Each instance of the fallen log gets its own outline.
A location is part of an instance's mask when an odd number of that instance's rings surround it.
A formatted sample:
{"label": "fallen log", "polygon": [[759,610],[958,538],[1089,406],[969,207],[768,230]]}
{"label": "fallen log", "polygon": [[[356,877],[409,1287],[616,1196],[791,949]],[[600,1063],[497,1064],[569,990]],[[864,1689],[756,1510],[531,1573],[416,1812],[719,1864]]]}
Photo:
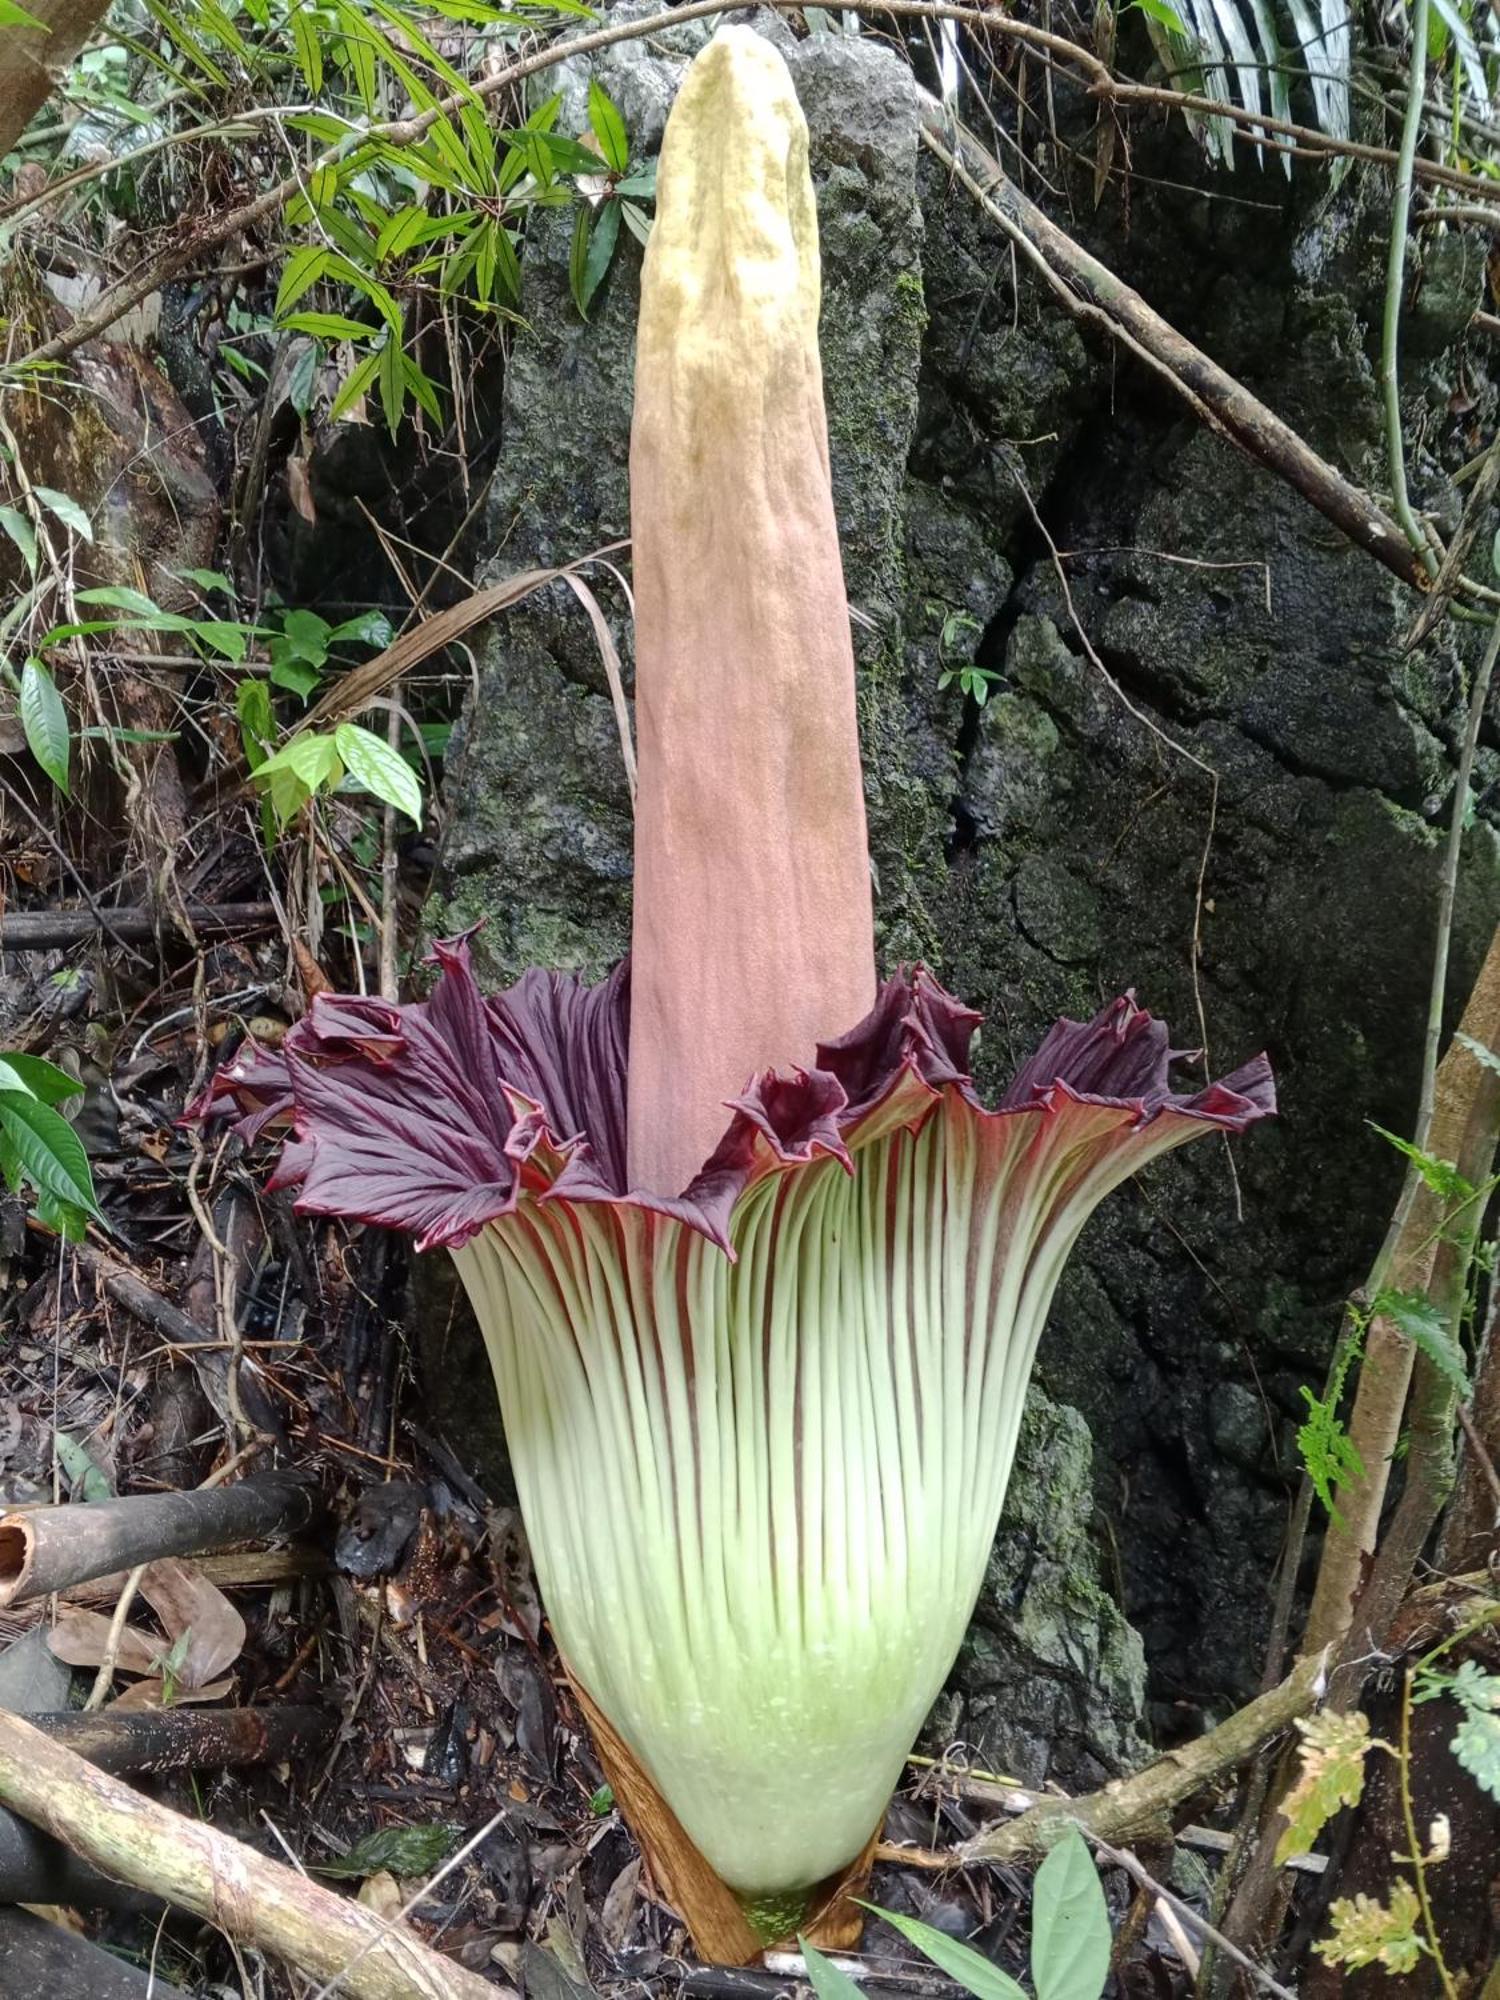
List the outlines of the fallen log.
{"label": "fallen log", "polygon": [[254,1474],[234,1485],[14,1511],[0,1517],[0,1609],[68,1588],[101,1575],[165,1557],[190,1555],[248,1540],[301,1532],[311,1524],[321,1505],[313,1488],[288,1472]]}
{"label": "fallen log", "polygon": [[0,1712],[0,1801],[50,1833],[95,1866],[134,1887],[153,1889],[174,1905],[198,1916],[240,1943],[280,1959],[350,2000],[496,2000],[492,1984],[427,1947],[414,1934],[205,1825],[146,1798],[115,1777],[102,1772],[19,1717]]}
{"label": "fallen log", "polygon": [[[119,906],[98,911],[76,910],[8,912],[0,921],[0,951],[25,951],[61,948],[90,941],[107,931],[116,938],[131,941],[149,941],[161,930],[173,929],[169,914],[159,914],[143,906]],[[274,928],[279,922],[275,906],[267,903],[213,905],[186,904],[185,914],[195,933],[227,935]]]}

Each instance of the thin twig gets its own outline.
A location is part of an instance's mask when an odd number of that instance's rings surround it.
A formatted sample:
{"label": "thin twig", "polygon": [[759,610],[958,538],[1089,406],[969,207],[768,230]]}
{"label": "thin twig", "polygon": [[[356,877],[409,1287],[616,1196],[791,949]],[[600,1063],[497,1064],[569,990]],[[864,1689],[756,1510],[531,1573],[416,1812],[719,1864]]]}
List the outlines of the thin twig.
{"label": "thin twig", "polygon": [[1150,1876],[1133,1854],[1110,1845],[1084,1826],[1081,1830],[1088,1841],[1105,1860],[1125,1870],[1139,1884],[1176,1912],[1181,1921],[1242,1967],[1263,1989],[1280,2000],[1297,2000],[1297,1996],[1277,1981],[1227,1937],[1170,1890]]}
{"label": "thin twig", "polygon": [[1395,513],[1411,545],[1431,576],[1438,568],[1426,536],[1411,507],[1406,481],[1398,361],[1399,337],[1414,164],[1422,120],[1426,67],[1429,0],[1412,0],[1412,51],[1409,61],[1406,107],[1393,195],[1382,331],[1381,374],[1386,424],[1387,457]]}
{"label": "thin twig", "polygon": [[1409,1667],[1403,1677],[1398,1764],[1399,1791],[1402,1816],[1426,1938],[1447,2000],[1457,2000],[1456,1988],[1442,1951],[1441,1942],[1433,1914],[1426,1878],[1426,1858],[1416,1825],[1410,1778],[1412,1691],[1415,1669]]}
{"label": "thin twig", "polygon": [[94,1682],[84,1705],[85,1710],[95,1710],[102,1706],[111,1688],[120,1647],[129,1613],[148,1565],[142,1563],[135,1566],[126,1577],[115,1606],[106,1635]]}

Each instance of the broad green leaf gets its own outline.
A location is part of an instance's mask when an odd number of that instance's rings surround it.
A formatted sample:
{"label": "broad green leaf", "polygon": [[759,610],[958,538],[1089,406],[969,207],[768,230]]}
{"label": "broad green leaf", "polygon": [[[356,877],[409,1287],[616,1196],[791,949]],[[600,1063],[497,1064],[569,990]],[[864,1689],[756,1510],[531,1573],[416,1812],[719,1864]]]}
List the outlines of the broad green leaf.
{"label": "broad green leaf", "polygon": [[337,784],[343,773],[342,763],[332,735],[309,732],[294,737],[262,764],[256,774],[258,779],[282,771],[292,772],[310,791]]}
{"label": "broad green leaf", "polygon": [[12,1091],[25,1095],[36,1095],[30,1086],[13,1066],[9,1059],[0,1056],[0,1092]]}
{"label": "broad green leaf", "polygon": [[[84,1086],[64,1070],[43,1058],[21,1053],[7,1053],[2,1060],[5,1068],[20,1079],[20,1088],[47,1104],[55,1105],[81,1093]],[[0,1088],[10,1088],[8,1084],[0,1083]]]}
{"label": "broad green leaf", "polygon": [[437,1868],[453,1853],[463,1837],[459,1828],[439,1824],[424,1826],[393,1826],[380,1829],[359,1840],[343,1857],[316,1864],[316,1873],[341,1878],[365,1877],[386,1870],[399,1878],[425,1876]]}
{"label": "broad green leaf", "polygon": [[46,486],[37,485],[32,488],[33,496],[84,541],[92,543],[94,538],[92,523],[85,509],[69,495]]}
{"label": "broad green leaf", "polygon": [[867,2000],[858,1984],[799,1935],[798,1945],[807,1969],[808,1980],[818,2000]]}
{"label": "broad green leaf", "polygon": [[615,190],[617,194],[643,200],[655,199],[658,162],[653,160],[643,168],[616,183]]}
{"label": "broad green leaf", "polygon": [[35,571],[38,557],[38,543],[34,527],[18,510],[10,506],[0,506],[0,526],[19,550],[29,570]]}
{"label": "broad green leaf", "polygon": [[1037,1872],[1033,1888],[1031,1970],[1037,2000],[1099,2000],[1108,1973],[1112,1944],[1109,1914],[1095,1864],[1081,1833],[1071,1828],[1050,1850]]}
{"label": "broad green leaf", "polygon": [[270,683],[305,698],[316,688],[321,677],[318,670],[273,642],[271,663],[268,671]]}
{"label": "broad green leaf", "polygon": [[592,178],[598,176],[605,164],[600,155],[578,141],[554,132],[539,136],[535,143],[544,151],[553,171]]}
{"label": "broad green leaf", "polygon": [[35,1203],[35,1217],[45,1226],[53,1229],[67,1241],[80,1242],[86,1238],[90,1214],[78,1206],[43,1191],[38,1193]]}
{"label": "broad green leaf", "polygon": [[282,633],[290,653],[316,667],[320,667],[326,662],[331,628],[326,620],[310,610],[296,609],[287,612],[283,620]]}
{"label": "broad green leaf", "polygon": [[247,652],[250,628],[238,622],[206,620],[195,623],[193,636],[216,653],[236,663],[243,661]]}
{"label": "broad green leaf", "polygon": [[596,79],[591,79],[588,92],[589,120],[591,128],[599,144],[604,161],[614,174],[623,174],[629,165],[629,142],[624,122],[616,106]]}
{"label": "broad green leaf", "polygon": [[35,28],[44,33],[51,33],[49,26],[22,6],[18,4],[18,0],[0,0],[0,28],[18,26]]}
{"label": "broad green leaf", "polygon": [[0,1122],[11,1141],[26,1178],[41,1191],[49,1193],[95,1214],[97,1209],[86,1153],[71,1125],[58,1111],[28,1094],[0,1093]]}
{"label": "broad green leaf", "polygon": [[1168,0],[1135,0],[1141,11],[1171,33],[1189,40],[1189,31],[1181,16]]}
{"label": "broad green leaf", "polygon": [[29,749],[41,768],[64,795],[69,793],[71,745],[71,732],[65,705],[49,671],[37,659],[28,659],[22,671],[19,699],[20,717]]}
{"label": "broad green leaf", "polygon": [[1024,1992],[1018,1983],[968,1945],[916,1919],[889,1911],[872,1904],[863,1904],[896,1929],[930,1960],[979,2000],[1025,2000]]}
{"label": "broad green leaf", "polygon": [[393,628],[387,616],[379,610],[370,610],[349,619],[332,628],[327,635],[329,642],[356,641],[381,650],[390,645],[394,636]]}
{"label": "broad green leaf", "polygon": [[1463,1400],[1471,1391],[1465,1356],[1453,1330],[1438,1307],[1423,1294],[1387,1288],[1378,1293],[1371,1304],[1371,1315],[1387,1318],[1434,1364]]}
{"label": "broad green leaf", "polygon": [[398,752],[382,738],[354,723],[339,724],[334,734],[334,743],[350,778],[358,785],[407,815],[420,827],[422,820],[422,798],[420,786],[413,772]]}

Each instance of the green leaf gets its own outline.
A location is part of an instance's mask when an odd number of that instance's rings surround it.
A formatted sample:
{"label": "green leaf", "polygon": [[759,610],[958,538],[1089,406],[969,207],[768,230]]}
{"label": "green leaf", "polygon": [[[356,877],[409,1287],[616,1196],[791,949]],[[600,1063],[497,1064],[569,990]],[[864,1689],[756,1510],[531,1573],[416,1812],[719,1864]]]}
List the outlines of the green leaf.
{"label": "green leaf", "polygon": [[369,341],[378,329],[366,322],[359,322],[346,315],[325,312],[307,311],[288,314],[281,323],[285,330],[305,332],[318,338],[332,340]]}
{"label": "green leaf", "polygon": [[615,186],[616,194],[643,200],[655,199],[658,163],[654,160],[636,172],[618,181]]}
{"label": "green leaf", "polygon": [[308,85],[309,93],[315,97],[321,90],[323,83],[323,60],[322,49],[316,26],[311,17],[310,9],[301,6],[292,13],[291,24],[293,43],[297,64]]}
{"label": "green leaf", "polygon": [[379,367],[381,357],[378,351],[367,354],[352,369],[338,390],[330,410],[330,421],[337,422],[367,393]]}
{"label": "green leaf", "polygon": [[408,204],[395,211],[388,219],[378,235],[376,249],[377,262],[401,257],[420,240],[421,234],[429,219],[424,208],[416,204]]}
{"label": "green leaf", "polygon": [[799,1935],[798,1943],[807,1971],[808,1979],[818,2000],[866,2000],[863,1990],[852,1979]]}
{"label": "green leaf", "polygon": [[1371,1303],[1371,1315],[1387,1318],[1432,1362],[1461,1398],[1466,1400],[1471,1390],[1465,1356],[1453,1330],[1438,1307],[1423,1294],[1387,1288],[1379,1292]]}
{"label": "green leaf", "polygon": [[631,232],[644,247],[649,240],[653,221],[633,201],[621,200],[619,204],[624,222]]}
{"label": "green leaf", "polygon": [[78,1242],[85,1240],[90,1213],[76,1206],[43,1191],[36,1196],[35,1211],[36,1219],[59,1234],[67,1241]]}
{"label": "green leaf", "polygon": [[1500,1676],[1487,1674],[1476,1661],[1466,1660],[1456,1670],[1447,1691],[1465,1707],[1465,1719],[1450,1742],[1450,1749],[1461,1766],[1493,1797],[1500,1801]]}
{"label": "green leaf", "polygon": [[1185,40],[1190,39],[1189,31],[1181,16],[1168,0],[1135,0],[1135,4],[1151,19],[1171,33]]}
{"label": "green leaf", "polygon": [[380,351],[378,382],[381,404],[389,434],[394,435],[400,424],[407,388],[401,344],[395,335],[388,333],[384,344]]}
{"label": "green leaf", "polygon": [[588,316],[588,301],[585,290],[592,216],[586,203],[580,203],[576,214],[570,249],[569,266],[570,291],[577,310],[585,320]]}
{"label": "green leaf", "polygon": [[392,643],[394,632],[390,620],[382,611],[370,610],[347,620],[330,630],[327,635],[329,642],[356,641],[377,649],[384,649]]}
{"label": "green leaf", "polygon": [[124,586],[100,586],[77,592],[75,598],[78,603],[95,604],[126,612],[135,617],[148,621],[164,620],[168,617],[151,599],[138,591]]}
{"label": "green leaf", "polygon": [[892,1925],[932,1962],[980,2000],[1026,2000],[1019,1984],[971,1947],[916,1919],[866,1903],[866,1907]]}
{"label": "green leaf", "polygon": [[273,642],[271,662],[268,671],[269,680],[273,684],[305,698],[318,686],[321,677],[318,670]]}
{"label": "green leaf", "polygon": [[283,771],[291,773],[312,793],[321,787],[337,785],[343,774],[343,766],[332,735],[307,732],[294,737],[261,765],[255,775],[259,780]]}
{"label": "green leaf", "polygon": [[1475,1189],[1452,1163],[1424,1152],[1413,1144],[1371,1121],[1372,1129],[1415,1165],[1422,1180],[1430,1190],[1445,1200],[1455,1201],[1466,1200],[1474,1195]]}
{"label": "green leaf", "polygon": [[205,620],[195,623],[193,636],[216,653],[236,663],[243,661],[247,653],[250,628],[241,623],[227,621]]}
{"label": "green leaf", "polygon": [[406,387],[419,405],[435,424],[442,421],[442,409],[438,387],[411,357],[403,354],[401,362]]}
{"label": "green leaf", "polygon": [[1335,1900],[1329,1907],[1332,1934],[1314,1945],[1313,1950],[1329,1964],[1344,1965],[1354,1970],[1377,1963],[1391,1976],[1413,1972],[1427,1946],[1416,1932],[1420,1916],[1420,1903],[1413,1885],[1402,1877],[1393,1882],[1388,1906],[1365,1894]]}
{"label": "green leaf", "polygon": [[591,128],[599,143],[603,158],[613,174],[623,174],[629,165],[629,141],[624,122],[616,106],[596,79],[590,79],[588,94],[589,120]]}
{"label": "green leaf", "polygon": [[422,820],[422,798],[420,785],[411,769],[398,752],[382,738],[354,723],[339,724],[334,733],[334,743],[350,778],[359,786],[407,815],[420,827]]}
{"label": "green leaf", "polygon": [[293,609],[284,614],[282,635],[288,648],[293,655],[315,667],[320,667],[326,662],[331,629],[329,623],[316,613],[305,609]]}
{"label": "green leaf", "polygon": [[54,1430],[54,1445],[57,1457],[73,1491],[84,1501],[106,1500],[112,1497],[109,1481],[85,1448],[67,1432]]}
{"label": "green leaf", "polygon": [[246,679],[240,682],[236,692],[236,712],[240,725],[242,745],[252,772],[265,762],[274,728],[273,712],[268,686],[260,680]]}
{"label": "green leaf", "polygon": [[28,569],[34,572],[37,566],[38,546],[36,533],[31,523],[14,507],[0,505],[0,526],[20,551]]}
{"label": "green leaf", "polygon": [[1108,1910],[1094,1861],[1081,1834],[1073,1827],[1051,1848],[1036,1874],[1033,1892],[1031,1970],[1037,2000],[1100,2000],[1108,1971],[1113,1940]]}
{"label": "green leaf", "polygon": [[191,582],[204,592],[220,592],[233,598],[235,594],[235,586],[228,576],[219,571],[203,568],[192,568],[179,573],[183,580]]}
{"label": "green leaf", "polygon": [[[63,1069],[40,1057],[19,1053],[9,1053],[0,1061],[18,1080],[18,1087],[46,1104],[55,1105],[81,1093],[85,1087]],[[9,1084],[0,1082],[0,1088],[11,1088]]]}
{"label": "green leaf", "polygon": [[426,1826],[399,1826],[382,1828],[362,1838],[340,1858],[316,1865],[316,1873],[341,1878],[365,1877],[385,1870],[399,1877],[427,1876],[454,1852],[463,1837],[459,1828],[437,1824]]}
{"label": "green leaf", "polygon": [[46,486],[37,485],[32,488],[33,496],[84,541],[92,543],[94,538],[92,523],[85,509],[69,495]]}
{"label": "green leaf", "polygon": [[19,713],[28,746],[37,763],[64,795],[69,793],[71,732],[65,705],[49,671],[35,658],[26,661],[22,671],[19,699]]}
{"label": "green leaf", "polygon": [[48,25],[19,4],[17,0],[0,0],[0,27],[24,26],[37,29],[44,33],[51,33]]}
{"label": "green leaf", "polygon": [[326,272],[334,254],[326,245],[320,243],[301,247],[292,253],[285,264],[276,295],[274,314],[279,320]]}
{"label": "green leaf", "polygon": [[583,272],[583,295],[582,304],[585,314],[606,274],[615,253],[620,229],[621,204],[610,199],[597,211],[589,238]]}
{"label": "green leaf", "polygon": [[10,1140],[24,1176],[36,1187],[93,1214],[98,1211],[86,1153],[71,1125],[58,1111],[28,1094],[0,1093],[0,1123]]}

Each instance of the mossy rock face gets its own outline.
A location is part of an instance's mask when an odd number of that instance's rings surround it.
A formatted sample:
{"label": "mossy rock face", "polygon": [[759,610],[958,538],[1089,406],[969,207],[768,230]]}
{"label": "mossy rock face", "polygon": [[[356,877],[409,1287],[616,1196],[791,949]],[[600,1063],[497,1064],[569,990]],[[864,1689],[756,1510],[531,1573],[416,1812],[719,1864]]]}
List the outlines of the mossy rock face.
{"label": "mossy rock face", "polygon": [[[985,1015],[981,1079],[1000,1084],[1059,1013],[1086,1014],[1127,986],[1224,1072],[1264,1046],[1277,1069],[1283,1115],[1232,1148],[1208,1140],[1159,1164],[1104,1205],[1071,1260],[1040,1352],[1039,1383],[1088,1421],[1094,1454],[1072,1415],[1036,1398],[1030,1435],[1058,1445],[1023,1458],[944,1731],[1059,1778],[1103,1769],[1139,1747],[1141,1632],[1164,1727],[1183,1730],[1254,1688],[1295,1457],[1301,1383],[1320,1383],[1343,1295],[1366,1271],[1399,1183],[1400,1161],[1369,1127],[1411,1124],[1462,677],[1446,641],[1405,656],[1408,595],[1288,489],[1200,427],[1156,382],[1081,330],[917,148],[915,99],[898,61],[870,39],[823,34],[797,43],[778,25],[811,126],[826,270],[823,348],[836,496],[855,631],[880,951],[885,963],[921,956]],[[1330,194],[1314,175],[1214,177],[1175,128],[1139,135],[1131,215],[1080,185],[1073,211],[1092,248],[1355,477],[1381,484],[1379,406],[1371,364],[1381,245],[1355,189]],[[481,645],[480,682],[448,784],[448,830],[430,929],[486,918],[478,956],[492,982],[542,962],[602,973],[628,944],[631,828],[613,716],[587,619],[559,587],[501,618]],[[488,524],[492,577],[582,554],[628,532],[627,452],[639,250],[627,239],[585,326],[567,303],[567,229],[542,216],[531,238]],[[599,69],[644,156],[655,151],[679,66],[702,37],[686,25],[666,44],[608,50]],[[1450,988],[1460,1002],[1500,908],[1495,837],[1482,818],[1467,841]],[[1445,476],[1472,448],[1434,419],[1409,467],[1419,502],[1445,515]],[[1032,1575],[1056,1579],[1029,1604],[1006,1566],[1032,1534]],[[1445,411],[1452,388],[1434,314],[1431,409]],[[942,679],[967,665],[988,675],[982,707]],[[596,580],[631,672],[623,603],[598,572]],[[1470,356],[1464,379],[1487,426],[1496,399]],[[1056,1502],[1058,1452],[1070,1466],[1067,1506]],[[583,78],[568,85],[580,130]]]}

